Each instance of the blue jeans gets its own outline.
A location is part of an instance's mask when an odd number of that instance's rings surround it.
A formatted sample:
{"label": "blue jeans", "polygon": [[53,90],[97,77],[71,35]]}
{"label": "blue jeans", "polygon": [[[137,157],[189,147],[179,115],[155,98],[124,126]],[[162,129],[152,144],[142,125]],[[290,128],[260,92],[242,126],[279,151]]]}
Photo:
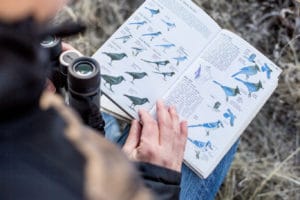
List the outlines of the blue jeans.
{"label": "blue jeans", "polygon": [[[222,160],[211,174],[207,179],[203,179],[198,176],[191,170],[185,165],[182,166],[182,171],[181,188],[180,199],[185,200],[210,200],[214,199],[229,169],[234,157],[236,151],[238,146],[238,140],[227,153]],[[122,134],[115,118],[107,114],[103,113],[103,117],[106,123],[105,132],[106,130],[106,138],[113,142],[117,143],[118,145],[123,146],[127,138],[129,132],[130,126],[127,126]]]}

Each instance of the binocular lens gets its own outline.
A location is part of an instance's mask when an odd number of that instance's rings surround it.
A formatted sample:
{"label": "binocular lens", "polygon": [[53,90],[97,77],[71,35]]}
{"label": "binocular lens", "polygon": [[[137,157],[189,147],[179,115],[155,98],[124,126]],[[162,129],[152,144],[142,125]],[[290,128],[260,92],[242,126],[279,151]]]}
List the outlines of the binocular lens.
{"label": "binocular lens", "polygon": [[95,70],[95,66],[91,63],[87,62],[80,62],[82,63],[78,63],[74,68],[76,73],[81,76],[88,76],[92,74]]}
{"label": "binocular lens", "polygon": [[73,92],[84,96],[96,92],[100,89],[100,69],[99,65],[97,61],[91,58],[87,57],[82,57],[75,59],[71,66],[69,66],[68,71],[68,89],[69,87],[71,93]]}
{"label": "binocular lens", "polygon": [[54,36],[49,35],[49,36],[46,37],[41,43],[41,45],[47,48],[48,46],[48,48],[51,47],[58,45],[60,42],[61,41]]}

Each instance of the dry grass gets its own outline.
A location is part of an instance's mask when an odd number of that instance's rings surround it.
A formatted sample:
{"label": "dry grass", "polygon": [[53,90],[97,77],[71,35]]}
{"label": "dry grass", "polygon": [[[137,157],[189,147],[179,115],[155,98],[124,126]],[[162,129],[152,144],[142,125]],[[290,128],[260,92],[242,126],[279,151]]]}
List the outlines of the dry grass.
{"label": "dry grass", "polygon": [[[230,172],[216,199],[300,199],[300,155],[299,151],[300,121],[300,67],[299,63],[300,53],[300,2],[289,0],[249,0],[245,1],[233,0],[194,0],[223,27],[231,30],[239,34],[274,61],[283,69],[278,88],[273,95],[242,136],[239,150]],[[87,55],[92,55],[135,9],[143,0],[83,0],[65,8],[59,20],[70,18],[74,20],[82,19],[89,26],[86,34],[69,40],[73,45]]]}

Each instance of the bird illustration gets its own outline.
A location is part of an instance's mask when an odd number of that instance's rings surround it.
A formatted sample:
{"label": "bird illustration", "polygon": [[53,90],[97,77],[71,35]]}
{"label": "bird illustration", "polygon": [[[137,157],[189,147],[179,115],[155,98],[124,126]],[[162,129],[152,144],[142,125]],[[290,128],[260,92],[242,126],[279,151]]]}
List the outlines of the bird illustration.
{"label": "bird illustration", "polygon": [[195,79],[197,79],[201,77],[202,66],[200,65],[199,67],[194,74],[195,76],[194,80]]}
{"label": "bird illustration", "polygon": [[126,42],[132,38],[132,37],[131,33],[130,35],[126,35],[121,37],[116,38],[116,40],[122,40],[123,43],[128,43]]}
{"label": "bird illustration", "polygon": [[146,21],[138,21],[140,22],[134,22],[128,24],[130,25],[132,25],[136,26],[137,31],[139,28],[147,23]]}
{"label": "bird illustration", "polygon": [[140,59],[143,61],[147,63],[155,64],[157,66],[156,69],[156,70],[161,71],[159,70],[160,66],[165,66],[169,64],[171,62],[167,60],[163,61],[149,61],[144,59]]}
{"label": "bird illustration", "polygon": [[236,88],[232,88],[227,86],[225,86],[220,83],[216,81],[213,81],[214,83],[220,86],[223,90],[226,96],[226,101],[228,101],[228,99],[231,95],[233,97],[238,95],[239,93],[240,95],[240,89],[239,91],[238,85]]}
{"label": "bird illustration", "polygon": [[205,142],[196,140],[192,140],[192,139],[188,137],[187,139],[196,146],[201,149],[204,149],[204,151],[207,151],[208,149],[213,150],[212,143],[209,141]]}
{"label": "bird illustration", "polygon": [[167,44],[155,45],[155,46],[164,48],[163,49],[164,54],[168,48],[169,49],[176,46],[174,45],[176,44],[169,43],[171,44]]}
{"label": "bird illustration", "polygon": [[166,24],[167,26],[167,30],[169,31],[174,28],[176,28],[176,24],[174,23],[169,22],[162,19],[162,22]]}
{"label": "bird illustration", "polygon": [[272,71],[266,63],[265,62],[264,66],[262,66],[261,70],[263,71],[261,72],[266,72],[267,78],[270,79],[271,77],[271,75]]}
{"label": "bird illustration", "polygon": [[171,59],[174,59],[176,62],[176,66],[177,66],[182,62],[183,62],[188,59],[187,56],[181,56],[179,57],[175,57]]}
{"label": "bird illustration", "polygon": [[133,56],[137,56],[142,52],[146,49],[144,49],[136,47],[132,47],[131,50],[132,48],[132,52]]}
{"label": "bird illustration", "polygon": [[106,86],[106,84],[109,84],[109,88],[111,92],[115,92],[112,89],[113,84],[114,85],[117,85],[121,83],[121,82],[126,80],[125,79],[123,76],[116,76],[118,77],[103,74],[101,76],[104,81],[105,81],[104,86]]}
{"label": "bird illustration", "polygon": [[224,127],[222,122],[219,119],[217,122],[205,123],[201,124],[193,125],[188,126],[188,128],[194,128],[201,127],[205,128],[207,136],[208,135],[209,135],[210,130],[214,130],[218,129],[222,127]]}
{"label": "bird illustration", "polygon": [[146,7],[144,8],[147,9],[150,13],[152,18],[155,14],[156,15],[160,13],[160,10],[158,9],[153,9]]}
{"label": "bird illustration", "polygon": [[257,83],[255,83],[244,81],[238,78],[234,78],[238,81],[241,82],[247,87],[249,94],[248,94],[250,98],[252,96],[250,95],[254,92],[256,92],[260,90],[261,89],[263,89],[262,82],[260,81]]}
{"label": "bird illustration", "polygon": [[134,80],[139,79],[141,79],[145,77],[146,76],[147,76],[149,75],[145,72],[139,72],[141,73],[137,72],[124,72],[128,74],[133,78],[131,82],[132,83],[134,84]]}
{"label": "bird illustration", "polygon": [[236,118],[236,117],[229,108],[228,110],[227,108],[227,113],[226,111],[223,115],[225,118],[229,118],[230,122],[230,126],[234,127],[232,126],[234,126],[234,122]]}
{"label": "bird illustration", "polygon": [[156,37],[160,36],[162,33],[159,31],[160,32],[148,33],[141,35],[145,37],[150,37],[151,38],[150,41],[151,41]]}
{"label": "bird illustration", "polygon": [[154,71],[153,73],[159,74],[163,75],[165,81],[166,81],[166,77],[171,77],[175,75],[175,72],[158,72]]}
{"label": "bird illustration", "polygon": [[213,107],[214,110],[218,112],[219,112],[219,107],[220,109],[221,104],[218,100],[217,103],[216,101]]}
{"label": "bird illustration", "polygon": [[139,105],[143,105],[148,102],[149,103],[151,102],[147,99],[149,98],[141,98],[133,96],[132,96],[125,94],[123,95],[128,98],[132,103],[130,106],[131,109],[134,110],[135,110],[135,106]]}
{"label": "bird illustration", "polygon": [[238,72],[231,76],[234,77],[235,77],[241,74],[242,74],[246,75],[246,79],[247,79],[251,76],[256,75],[260,70],[257,64],[254,65],[241,68],[239,72]]}
{"label": "bird illustration", "polygon": [[124,53],[113,53],[103,52],[103,54],[107,55],[110,59],[110,63],[109,63],[111,66],[113,61],[117,61],[121,60],[126,57],[129,57]]}
{"label": "bird illustration", "polygon": [[252,54],[246,59],[250,62],[255,63],[256,55],[257,54]]}

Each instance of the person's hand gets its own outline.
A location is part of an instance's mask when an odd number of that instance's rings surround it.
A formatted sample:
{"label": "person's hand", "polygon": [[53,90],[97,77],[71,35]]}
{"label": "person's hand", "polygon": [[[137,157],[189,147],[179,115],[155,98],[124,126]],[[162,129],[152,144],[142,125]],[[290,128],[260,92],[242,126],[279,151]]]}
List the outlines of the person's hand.
{"label": "person's hand", "polygon": [[131,127],[128,138],[123,148],[123,150],[131,160],[151,163],[160,166],[180,172],[182,164],[186,141],[187,135],[187,122],[180,122],[176,111],[174,107],[166,108],[162,101],[158,101],[156,107],[157,105],[157,121],[147,112],[144,110],[140,110],[139,113],[142,125],[136,120],[133,121]]}
{"label": "person's hand", "polygon": [[76,50],[73,46],[67,43],[63,42],[62,43],[62,52],[64,52],[70,50]]}

